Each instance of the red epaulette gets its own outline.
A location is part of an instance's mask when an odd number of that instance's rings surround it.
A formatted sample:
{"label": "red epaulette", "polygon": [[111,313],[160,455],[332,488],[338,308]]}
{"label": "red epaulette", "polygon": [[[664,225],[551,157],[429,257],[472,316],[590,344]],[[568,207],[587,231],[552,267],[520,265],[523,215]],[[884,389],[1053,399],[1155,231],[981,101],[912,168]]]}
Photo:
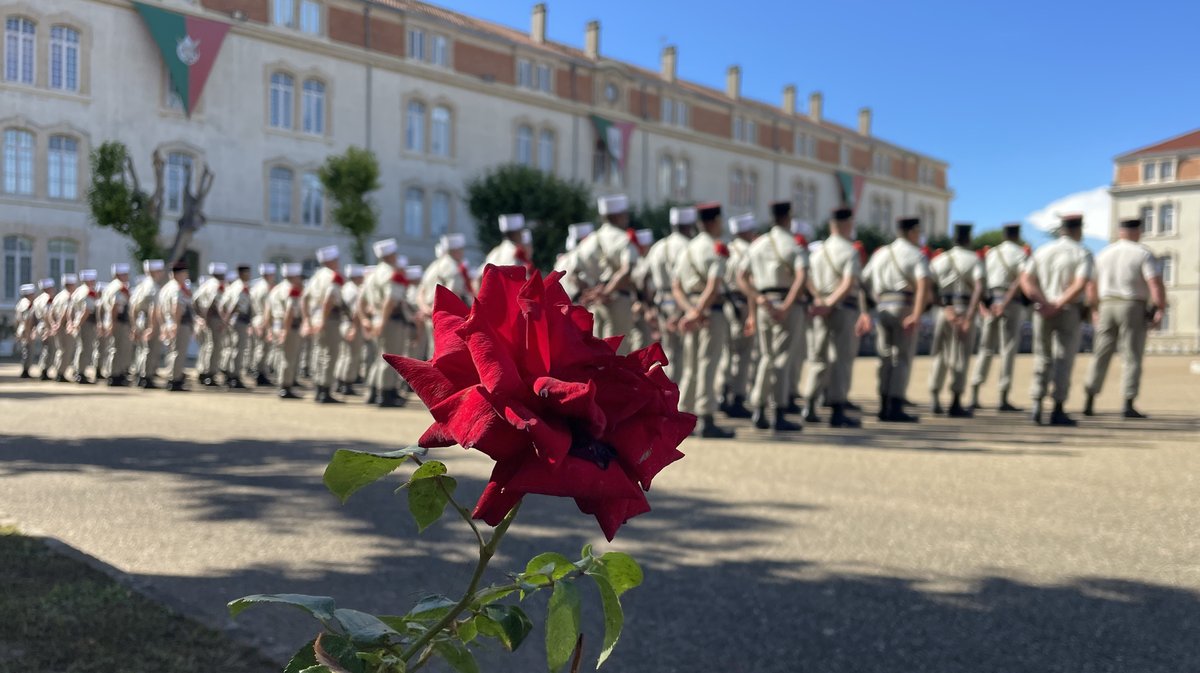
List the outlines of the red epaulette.
{"label": "red epaulette", "polygon": [[714,243],[714,250],[718,256],[725,258],[730,257],[730,251],[727,245],[722,242],[718,241]]}

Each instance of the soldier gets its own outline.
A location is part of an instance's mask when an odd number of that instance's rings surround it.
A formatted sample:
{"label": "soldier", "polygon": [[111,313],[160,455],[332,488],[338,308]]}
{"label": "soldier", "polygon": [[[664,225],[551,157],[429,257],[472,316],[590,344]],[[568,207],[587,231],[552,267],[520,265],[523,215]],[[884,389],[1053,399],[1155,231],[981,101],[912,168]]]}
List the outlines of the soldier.
{"label": "soldier", "polygon": [[242,264],[237,267],[236,273],[232,275],[217,301],[219,314],[226,334],[225,346],[222,352],[221,367],[225,374],[225,382],[228,389],[246,389],[241,379],[242,373],[247,367],[250,355],[250,336],[253,314],[250,292],[251,270],[250,265]]}
{"label": "soldier", "polygon": [[52,324],[51,333],[56,342],[55,375],[55,382],[67,382],[66,372],[73,363],[75,358],[75,336],[69,332],[71,299],[78,286],[78,278],[76,274],[63,274],[61,283],[62,288],[55,296],[51,304],[51,314]]}
{"label": "soldier", "polygon": [[[409,308],[407,297],[409,290],[409,281],[406,267],[407,259],[397,254],[398,247],[395,239],[385,239],[374,244],[373,249],[378,261],[372,274],[364,280],[360,304],[363,308],[362,324],[366,336],[375,343],[374,353],[367,375],[369,389],[367,404],[376,404],[381,408],[395,408],[403,406],[406,402],[399,392],[400,377],[382,358],[383,354],[408,355],[410,336],[416,320]],[[467,286],[461,266],[462,245],[456,238],[454,242],[459,261],[447,256],[448,268],[453,267],[452,278],[463,292]]]}
{"label": "soldier", "polygon": [[680,407],[693,413],[702,419],[701,436],[708,438],[731,439],[735,432],[716,426],[713,415],[717,407],[717,369],[729,336],[729,325],[723,310],[725,269],[729,255],[728,247],[719,240],[721,227],[721,205],[715,202],[697,205],[700,229],[675,264],[672,286],[676,302],[683,312],[679,327],[684,332],[684,355],[680,391]]}
{"label": "soldier", "polygon": [[157,388],[155,380],[162,355],[161,318],[158,314],[157,303],[161,288],[164,283],[165,265],[161,258],[143,261],[143,269],[146,275],[137,285],[130,297],[130,309],[136,330],[134,334],[136,345],[136,350],[134,367],[137,376],[136,383],[140,388],[151,389]]}
{"label": "soldier", "polygon": [[899,235],[895,241],[876,251],[863,271],[864,284],[870,288],[877,306],[877,349],[880,360],[878,375],[880,402],[879,421],[913,423],[919,418],[904,411],[903,404],[906,397],[922,314],[925,310],[931,293],[930,271],[928,263],[918,246],[921,234],[919,218],[907,217],[897,220]]}
{"label": "soldier", "polygon": [[193,299],[198,337],[201,342],[196,363],[198,379],[202,385],[210,387],[220,385],[216,379],[217,371],[221,365],[220,352],[224,343],[224,323],[221,319],[219,308],[219,299],[224,290],[227,265],[222,262],[213,262],[208,265],[209,278],[205,279],[194,292]]}
{"label": "soldier", "polygon": [[669,210],[669,219],[672,231],[668,236],[653,244],[646,256],[654,292],[653,302],[656,307],[661,341],[668,360],[666,372],[671,379],[678,383],[683,355],[683,338],[677,326],[682,314],[675,301],[672,289],[673,266],[683,253],[689,241],[695,234],[696,210],[691,207],[674,207]]}
{"label": "soldier", "polygon": [[[156,312],[160,318],[160,336],[166,348],[165,366],[169,377],[166,390],[172,392],[185,392],[185,367],[188,348],[192,337],[195,318],[190,287],[188,266],[184,260],[178,260],[172,266],[172,278],[160,289],[156,305]],[[152,363],[148,363],[146,377],[152,381]]]}
{"label": "soldier", "polygon": [[972,225],[968,223],[956,223],[954,246],[930,264],[930,271],[940,296],[942,309],[937,315],[936,336],[931,348],[933,360],[930,378],[930,390],[933,413],[938,414],[944,413],[938,396],[945,380],[946,370],[950,368],[952,401],[947,413],[951,417],[967,418],[973,416],[973,410],[963,406],[961,398],[965,389],[969,356],[975,342],[975,320],[983,294],[985,282],[985,270],[976,253],[970,249]]}
{"label": "soldier", "polygon": [[859,252],[851,241],[854,226],[852,209],[838,208],[830,221],[830,234],[810,260],[810,277],[814,319],[810,329],[811,343],[808,354],[809,375],[805,395],[805,421],[811,423],[820,422],[817,412],[817,396],[823,389],[832,410],[829,423],[832,427],[853,428],[862,426],[860,421],[845,414],[858,338],[870,330],[870,317],[863,312],[859,297],[862,263]]}
{"label": "soldier", "polygon": [[730,218],[729,223],[731,240],[728,245],[730,256],[726,266],[724,282],[726,289],[725,313],[730,325],[729,343],[721,360],[726,366],[720,366],[718,371],[724,373],[720,408],[729,418],[749,418],[753,415],[746,406],[749,379],[751,375],[755,339],[752,333],[748,333],[746,325],[750,312],[750,307],[747,296],[737,284],[737,272],[744,267],[746,254],[756,234],[757,224],[752,213]]}
{"label": "soldier", "polygon": [[486,257],[484,264],[480,267],[479,274],[488,263],[498,266],[521,265],[529,269],[533,269],[531,258],[531,233],[525,226],[525,220],[522,214],[499,215],[498,225],[503,238],[500,244],[493,248]]}
{"label": "soldier", "polygon": [[[773,225],[768,232],[753,242],[745,254],[745,262],[737,274],[737,282],[753,308],[747,315],[746,332],[757,336],[759,357],[750,399],[754,409],[753,424],[760,429],[772,428],[778,432],[800,431],[802,426],[786,418],[792,384],[791,377],[796,368],[792,341],[803,338],[805,329],[805,311],[801,302],[805,289],[809,262],[807,248],[801,247],[791,231],[790,202],[772,203]],[[768,408],[772,417],[768,421]]]}
{"label": "soldier", "polygon": [[982,335],[971,382],[972,390],[971,409],[979,409],[979,389],[987,377],[992,357],[998,352],[1001,358],[1001,370],[999,376],[1000,412],[1021,412],[1009,402],[1008,396],[1011,389],[1014,361],[1019,348],[1021,327],[1024,320],[1025,296],[1020,289],[1020,272],[1027,259],[1027,254],[1020,244],[1020,223],[1008,223],[1003,228],[1005,241],[988,251],[985,257],[986,284],[991,303],[983,312]]}
{"label": "soldier", "polygon": [[283,264],[282,273],[284,280],[275,285],[268,294],[268,300],[271,338],[276,345],[278,397],[282,399],[302,399],[292,390],[295,385],[299,367],[301,317],[300,300],[303,289],[302,284],[302,265],[293,263]]}
{"label": "soldier", "polygon": [[359,327],[360,312],[359,303],[363,281],[363,265],[346,263],[343,267],[344,282],[341,288],[341,301],[344,309],[339,326],[340,343],[335,374],[336,383],[335,392],[356,397],[357,392],[353,387],[361,360],[363,342],[362,333]]}
{"label": "soldier", "polygon": [[423,267],[415,265],[405,267],[405,275],[407,282],[405,294],[405,301],[409,312],[413,317],[410,357],[427,360],[431,357],[430,350],[432,338],[432,326],[427,326],[426,321],[419,318],[417,306],[418,300],[418,289],[424,273]]}
{"label": "soldier", "polygon": [[564,272],[560,282],[566,292],[573,303],[578,303],[581,298],[583,288],[591,284],[586,282],[581,283],[580,274],[582,270],[579,255],[579,243],[586,239],[594,230],[594,225],[586,222],[568,225],[568,234],[565,244],[565,252],[557,257],[554,269]]}
{"label": "soldier", "polygon": [[106,287],[100,298],[101,329],[108,337],[108,346],[104,355],[109,387],[129,386],[128,376],[131,364],[134,338],[134,328],[131,318],[129,276],[130,265],[126,263],[112,264],[113,279]]}
{"label": "soldier", "polygon": [[39,380],[44,381],[50,380],[49,369],[54,363],[57,351],[56,340],[53,336],[53,322],[51,312],[51,304],[56,294],[55,289],[55,282],[53,278],[44,278],[39,281],[38,285],[41,291],[34,299],[32,303],[32,313],[35,324],[35,335],[40,345],[39,365],[40,371]]}
{"label": "soldier", "polygon": [[34,296],[37,291],[36,286],[32,284],[22,284],[19,288],[20,298],[15,306],[15,318],[17,347],[20,355],[21,371],[19,378],[26,379],[31,377],[29,370],[34,357],[34,325],[32,308]]}
{"label": "soldier", "polygon": [[311,368],[316,391],[315,401],[320,404],[343,403],[331,394],[335,376],[336,360],[342,341],[340,330],[342,319],[347,312],[342,297],[342,291],[345,280],[337,270],[340,256],[338,246],[325,246],[316,251],[317,260],[322,266],[313,274],[303,292],[301,305],[302,323],[302,332],[312,336],[313,344]]}
{"label": "soldier", "polygon": [[255,384],[260,387],[272,385],[268,375],[272,358],[273,344],[270,338],[271,327],[269,317],[268,294],[276,283],[276,265],[272,263],[263,263],[258,266],[259,278],[252,281],[249,292],[251,309],[250,349],[249,349],[251,373],[255,378]]}
{"label": "soldier", "polygon": [[79,276],[81,283],[71,294],[71,303],[69,309],[69,325],[68,332],[75,337],[74,360],[74,382],[81,384],[90,384],[94,382],[87,375],[87,369],[95,364],[95,356],[97,325],[97,305],[99,297],[96,287],[97,273],[96,269],[85,269],[80,271]]}
{"label": "soldier", "polygon": [[[583,288],[582,302],[591,308],[595,317],[594,329],[599,338],[628,335],[633,326],[632,306],[634,299],[631,274],[639,256],[631,237],[636,234],[628,230],[628,199],[624,194],[599,198],[598,208],[603,221],[597,231],[580,244],[579,254],[584,273],[577,277],[586,278],[590,284]],[[624,354],[630,352],[630,341],[624,338],[617,353]]]}
{"label": "soldier", "polygon": [[634,242],[638,249],[639,256],[630,277],[635,299],[632,309],[634,321],[633,327],[628,335],[631,352],[641,349],[650,343],[657,322],[653,302],[653,292],[646,254],[654,241],[652,229],[640,229],[635,231],[635,238]]}
{"label": "soldier", "polygon": [[438,285],[444,285],[469,305],[473,295],[472,290],[473,285],[464,260],[465,237],[461,234],[448,234],[442,237],[441,244],[443,254],[436,258],[424,272],[419,291],[419,308],[423,314],[431,316],[435,292]]}
{"label": "soldier", "polygon": [[1061,215],[1060,238],[1038,249],[1023,271],[1021,288],[1033,303],[1036,312],[1033,319],[1034,372],[1031,393],[1034,404],[1032,419],[1038,425],[1042,424],[1044,398],[1052,380],[1054,408],[1049,420],[1050,425],[1073,426],[1078,424],[1062,408],[1068,396],[1074,361],[1080,345],[1085,287],[1093,276],[1093,259],[1091,254],[1080,242],[1083,230],[1083,216],[1077,214]]}
{"label": "soldier", "polygon": [[1167,307],[1166,294],[1157,261],[1151,251],[1139,242],[1143,224],[1140,219],[1128,219],[1120,222],[1119,238],[1098,254],[1095,261],[1095,281],[1088,286],[1089,301],[1096,313],[1096,340],[1085,386],[1086,400],[1083,414],[1088,417],[1094,415],[1094,397],[1100,393],[1113,352],[1119,345],[1123,366],[1122,387],[1124,403],[1123,418],[1140,419],[1147,417],[1134,408],[1134,401],[1138,395],[1148,322],[1155,329],[1161,323]]}

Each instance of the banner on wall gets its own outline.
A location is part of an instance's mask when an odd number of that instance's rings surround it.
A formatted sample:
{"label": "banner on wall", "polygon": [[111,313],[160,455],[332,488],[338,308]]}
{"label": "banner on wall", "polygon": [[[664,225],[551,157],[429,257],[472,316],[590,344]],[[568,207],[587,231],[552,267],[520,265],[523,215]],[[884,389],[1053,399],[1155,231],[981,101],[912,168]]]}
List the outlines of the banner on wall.
{"label": "banner on wall", "polygon": [[841,202],[856,210],[862,193],[865,180],[863,176],[850,173],[846,171],[836,171],[836,177],[841,196]]}
{"label": "banner on wall", "polygon": [[618,167],[620,171],[624,172],[629,150],[630,141],[635,124],[631,122],[615,122],[595,115],[591,115],[591,120],[594,126],[597,136],[605,145],[605,150]]}
{"label": "banner on wall", "polygon": [[230,28],[228,23],[186,15],[143,3],[134,1],[134,7],[142,18],[152,38],[158,47],[168,72],[171,86],[182,102],[185,112],[189,115],[198,102],[221,46]]}

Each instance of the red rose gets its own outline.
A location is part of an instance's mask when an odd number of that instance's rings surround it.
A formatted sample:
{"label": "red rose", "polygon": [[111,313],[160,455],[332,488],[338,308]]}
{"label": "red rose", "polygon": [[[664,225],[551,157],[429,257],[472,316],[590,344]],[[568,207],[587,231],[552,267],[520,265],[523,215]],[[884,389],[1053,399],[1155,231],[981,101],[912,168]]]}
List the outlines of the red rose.
{"label": "red rose", "polygon": [[661,369],[668,361],[657,343],[623,357],[615,353],[621,339],[601,340],[592,335],[593,317],[585,308],[571,304],[555,272],[544,279],[536,271],[527,278],[525,268],[486,266],[479,293],[471,309],[445,287],[437,287],[433,319],[436,356],[430,363],[385,353],[384,357],[423,399],[435,421],[418,441],[422,447],[461,446],[482,451],[497,462],[472,516],[495,526],[527,493],[572,497],[582,512],[594,515],[609,541],[627,519],[650,510],[644,492],[660,469],[683,456],[676,448],[693,430],[697,418],[678,411],[679,391]]}

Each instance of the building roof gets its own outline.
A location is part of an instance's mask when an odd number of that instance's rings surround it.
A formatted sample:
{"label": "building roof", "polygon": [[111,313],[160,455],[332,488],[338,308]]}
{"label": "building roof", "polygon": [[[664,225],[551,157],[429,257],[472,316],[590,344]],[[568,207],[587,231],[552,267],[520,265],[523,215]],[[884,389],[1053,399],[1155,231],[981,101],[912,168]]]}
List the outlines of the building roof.
{"label": "building roof", "polygon": [[1118,160],[1145,155],[1152,155],[1191,150],[1200,151],[1200,128],[1154,144],[1119,155]]}

